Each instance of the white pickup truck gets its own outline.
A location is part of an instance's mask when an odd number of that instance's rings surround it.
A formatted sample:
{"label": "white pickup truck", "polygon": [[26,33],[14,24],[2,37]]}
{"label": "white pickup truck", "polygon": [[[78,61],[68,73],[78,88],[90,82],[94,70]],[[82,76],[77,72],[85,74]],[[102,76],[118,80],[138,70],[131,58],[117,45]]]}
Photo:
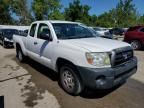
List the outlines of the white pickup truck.
{"label": "white pickup truck", "polygon": [[129,77],[134,74],[137,70],[137,59],[134,55],[133,50],[129,44],[119,41],[96,37],[94,33],[87,27],[79,23],[66,21],[37,21],[32,23],[29,31],[27,37],[15,35],[13,39],[14,39],[14,44],[16,49],[17,57],[21,62],[25,60],[25,57],[28,57],[42,64],[58,73],[60,83],[64,90],[70,94],[74,95],[78,95],[86,87],[92,89],[108,89],[120,84],[124,83],[127,79]]}

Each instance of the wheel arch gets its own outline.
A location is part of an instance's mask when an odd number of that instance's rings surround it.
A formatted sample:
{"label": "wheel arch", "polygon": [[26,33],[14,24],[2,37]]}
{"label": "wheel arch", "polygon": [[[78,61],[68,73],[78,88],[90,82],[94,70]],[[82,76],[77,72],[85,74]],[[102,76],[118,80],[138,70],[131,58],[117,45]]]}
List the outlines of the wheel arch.
{"label": "wheel arch", "polygon": [[66,63],[70,64],[76,67],[76,65],[72,62],[71,61],[61,57],[59,57],[58,59],[57,57],[56,64],[56,69],[58,73],[60,68],[60,67]]}
{"label": "wheel arch", "polygon": [[17,41],[15,44],[16,49],[16,53],[19,47],[21,49],[23,54],[26,56],[25,47],[19,43]]}
{"label": "wheel arch", "polygon": [[59,74],[60,68],[61,66],[65,64],[69,64],[75,67],[76,71],[75,74],[78,75],[78,76],[80,79],[82,83],[82,79],[80,74],[78,70],[76,65],[72,62],[64,58],[61,58],[61,57],[57,59],[56,62],[56,70]]}
{"label": "wheel arch", "polygon": [[133,38],[129,41],[137,40],[138,41],[142,41],[138,38]]}

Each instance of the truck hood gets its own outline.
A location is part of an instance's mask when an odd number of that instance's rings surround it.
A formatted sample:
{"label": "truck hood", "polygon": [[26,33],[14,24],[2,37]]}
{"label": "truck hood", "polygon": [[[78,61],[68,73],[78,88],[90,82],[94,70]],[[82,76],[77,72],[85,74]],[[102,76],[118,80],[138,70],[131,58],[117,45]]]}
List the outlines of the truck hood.
{"label": "truck hood", "polygon": [[74,39],[66,40],[67,42],[67,44],[71,44],[78,47],[83,48],[91,52],[103,52],[112,51],[114,49],[125,47],[130,46],[130,45],[124,42],[119,41],[115,40],[108,39],[97,37],[95,38],[88,38]]}

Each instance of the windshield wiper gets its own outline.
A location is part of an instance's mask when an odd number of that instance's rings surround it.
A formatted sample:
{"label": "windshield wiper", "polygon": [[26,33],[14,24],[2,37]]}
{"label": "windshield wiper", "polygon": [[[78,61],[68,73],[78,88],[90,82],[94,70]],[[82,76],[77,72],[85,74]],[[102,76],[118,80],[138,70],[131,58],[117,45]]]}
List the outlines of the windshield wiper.
{"label": "windshield wiper", "polygon": [[90,36],[87,35],[83,36],[75,36],[65,37],[61,37],[61,39],[74,39],[87,38],[92,38],[93,37],[94,38],[96,36]]}
{"label": "windshield wiper", "polygon": [[86,35],[84,36],[80,36],[76,38],[91,38],[95,36],[90,36]]}

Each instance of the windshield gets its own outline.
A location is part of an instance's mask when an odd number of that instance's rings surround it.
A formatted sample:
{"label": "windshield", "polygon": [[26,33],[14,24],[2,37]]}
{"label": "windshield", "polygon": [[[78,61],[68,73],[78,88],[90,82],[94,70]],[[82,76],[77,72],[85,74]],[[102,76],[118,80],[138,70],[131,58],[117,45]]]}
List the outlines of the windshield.
{"label": "windshield", "polygon": [[96,37],[96,34],[91,30],[87,27],[79,24],[75,24],[65,23],[52,23],[53,26],[58,39],[70,39],[85,38]]}
{"label": "windshield", "polygon": [[18,34],[18,31],[14,29],[4,29],[3,32],[4,36],[7,37],[11,37],[15,34]]}

